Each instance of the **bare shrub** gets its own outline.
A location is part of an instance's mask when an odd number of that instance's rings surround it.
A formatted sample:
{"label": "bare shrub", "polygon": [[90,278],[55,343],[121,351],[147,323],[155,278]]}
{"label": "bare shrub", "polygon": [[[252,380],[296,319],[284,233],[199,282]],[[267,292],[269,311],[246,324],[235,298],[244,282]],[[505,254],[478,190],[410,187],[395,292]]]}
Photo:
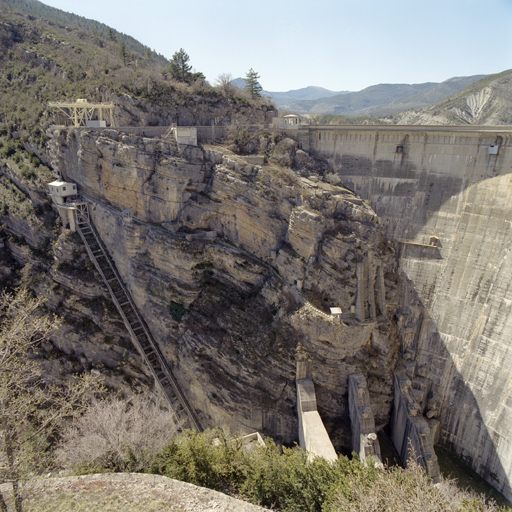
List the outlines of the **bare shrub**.
{"label": "bare shrub", "polygon": [[229,126],[226,134],[226,141],[231,142],[230,149],[236,153],[240,154],[244,154],[251,153],[255,151],[255,141],[251,135],[248,127],[243,125],[234,124]]}
{"label": "bare shrub", "polygon": [[117,398],[99,401],[91,406],[85,414],[76,421],[65,433],[56,452],[57,461],[64,467],[78,469],[84,471],[139,471],[149,466],[155,454],[169,444],[176,433],[176,429],[170,414],[156,407],[149,400],[137,395],[128,400]]}
{"label": "bare shrub", "polygon": [[[14,499],[14,507],[17,512],[22,511],[22,495],[19,489],[31,471],[45,468],[48,440],[57,435],[63,420],[81,412],[88,403],[91,395],[101,390],[100,386],[92,376],[88,375],[75,379],[66,386],[59,386],[45,380],[42,369],[34,357],[42,343],[48,342],[52,333],[59,327],[59,320],[51,315],[47,315],[44,309],[45,298],[33,298],[31,293],[26,289],[20,289],[16,294],[0,293],[0,482],[11,482]],[[0,489],[0,510],[5,511],[7,507]]]}
{"label": "bare shrub", "polygon": [[229,97],[233,96],[235,91],[235,87],[232,83],[233,77],[231,73],[221,73],[217,78],[215,84],[221,91],[225,96]]}
{"label": "bare shrub", "polygon": [[499,510],[494,502],[486,502],[483,496],[478,496],[473,493],[461,491],[452,480],[441,479],[440,483],[434,484],[421,466],[414,462],[409,462],[407,469],[396,467],[384,471],[371,468],[351,474],[336,490],[332,508],[332,512],[375,512],[388,511],[427,512],[460,512],[464,511],[485,512],[493,512]]}

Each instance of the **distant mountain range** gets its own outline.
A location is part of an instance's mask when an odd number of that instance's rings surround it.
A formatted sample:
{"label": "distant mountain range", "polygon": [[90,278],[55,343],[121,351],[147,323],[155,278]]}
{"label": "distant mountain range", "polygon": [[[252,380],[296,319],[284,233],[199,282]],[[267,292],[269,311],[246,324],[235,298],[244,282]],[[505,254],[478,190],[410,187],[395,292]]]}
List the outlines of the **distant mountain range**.
{"label": "distant mountain range", "polygon": [[[394,114],[406,110],[430,105],[460,91],[485,77],[485,75],[475,75],[468,77],[455,77],[440,83],[429,82],[420,84],[381,84],[368,87],[358,92],[341,91],[337,92],[323,88],[312,86],[286,92],[279,92],[263,91],[263,94],[269,96],[281,111],[289,111],[301,114],[336,114],[350,116],[378,116]],[[245,79],[239,78],[233,81],[234,85],[243,88],[245,84]]]}
{"label": "distant mountain range", "polygon": [[[263,94],[270,96],[281,112],[288,111],[301,114],[325,114],[320,122],[344,123],[355,117],[370,117],[366,122],[372,122],[372,116],[377,123],[460,125],[468,124],[497,125],[512,124],[512,69],[501,73],[490,75],[477,75],[466,77],[455,77],[440,83],[406,84],[381,84],[369,87],[358,92],[336,92],[313,86],[286,92],[274,92],[264,91]],[[234,85],[243,88],[246,82],[241,78],[232,81]],[[336,119],[336,115],[347,117]]]}
{"label": "distant mountain range", "polygon": [[[308,100],[312,101],[331,97],[337,95],[341,95],[350,93],[350,91],[332,91],[321,87],[313,86],[308,86],[308,87],[295,90],[291,90],[287,92],[274,92],[263,90],[262,94],[271,98],[274,103],[279,107],[291,103],[304,100],[308,101]],[[244,78],[235,78],[231,83],[235,86],[243,89],[246,83]]]}
{"label": "distant mountain range", "polygon": [[264,91],[264,94],[271,97],[275,104],[280,107],[284,105],[291,104],[301,101],[314,101],[326,98],[330,98],[336,96],[350,94],[350,91],[343,91],[335,92],[321,87],[309,86],[308,87],[286,92],[276,92]]}

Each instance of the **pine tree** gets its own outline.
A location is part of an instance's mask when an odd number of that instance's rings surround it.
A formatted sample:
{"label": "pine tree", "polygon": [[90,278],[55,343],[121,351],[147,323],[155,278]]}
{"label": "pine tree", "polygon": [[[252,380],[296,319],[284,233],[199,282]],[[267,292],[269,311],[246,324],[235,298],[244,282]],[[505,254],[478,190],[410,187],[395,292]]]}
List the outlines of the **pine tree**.
{"label": "pine tree", "polygon": [[170,73],[173,78],[178,81],[188,83],[191,81],[191,72],[192,66],[188,64],[189,60],[190,60],[189,56],[182,47],[180,50],[174,53],[173,57],[170,64]]}
{"label": "pine tree", "polygon": [[114,30],[110,27],[108,29],[108,40],[115,42],[117,42],[117,38]]}
{"label": "pine tree", "polygon": [[256,72],[251,68],[247,73],[245,79],[246,84],[245,89],[250,93],[252,98],[261,97],[262,88],[258,81],[260,77],[257,72]]}
{"label": "pine tree", "polygon": [[127,49],[125,41],[121,41],[119,45],[119,52],[124,65],[125,66],[127,66],[130,60],[130,55]]}

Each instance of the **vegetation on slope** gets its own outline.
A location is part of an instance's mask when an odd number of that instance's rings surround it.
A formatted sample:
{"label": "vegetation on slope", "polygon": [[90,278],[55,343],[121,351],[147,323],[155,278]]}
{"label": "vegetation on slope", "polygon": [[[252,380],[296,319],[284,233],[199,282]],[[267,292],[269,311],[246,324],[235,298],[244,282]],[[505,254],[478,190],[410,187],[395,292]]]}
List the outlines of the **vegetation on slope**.
{"label": "vegetation on slope", "polygon": [[169,63],[166,58],[158,54],[132,37],[128,35],[121,33],[102,23],[80,16],[57,9],[42,3],[36,0],[0,0],[0,9],[5,12],[17,12],[34,17],[41,18],[53,23],[75,29],[82,29],[82,30],[112,41],[124,41],[126,47],[129,51],[154,60],[163,66],[167,66]]}
{"label": "vegetation on slope", "polygon": [[[225,101],[228,92],[231,107],[247,105],[263,105],[263,100],[252,102],[246,93],[236,88],[227,89],[211,87],[200,73],[193,74],[198,79],[190,85],[172,79],[172,64],[157,56],[142,45],[123,39],[100,24],[47,7],[34,0],[1,0],[0,7],[3,22],[0,26],[0,100],[3,106],[0,118],[3,133],[21,140],[25,144],[30,141],[40,148],[44,145],[44,131],[54,120],[53,112],[47,109],[47,102],[85,98],[94,101],[104,101],[113,94],[119,95],[128,94],[131,98],[163,107],[178,106],[193,106],[205,102],[207,108],[217,102]],[[33,13],[45,14],[49,10],[52,20],[34,17]],[[30,16],[20,12],[30,12]]]}
{"label": "vegetation on slope", "polygon": [[[224,429],[216,429],[199,433],[185,431],[159,452],[143,471],[161,475],[223,492],[275,510],[294,512],[320,512],[405,510],[410,512],[467,511],[492,511],[498,509],[492,502],[486,503],[483,497],[459,490],[453,481],[444,480],[435,485],[420,467],[412,463],[408,470],[397,467],[383,470],[360,462],[356,457],[350,460],[342,455],[334,464],[320,457],[308,462],[306,453],[297,447],[281,448],[268,438],[263,447],[253,441],[247,445]],[[108,471],[117,470],[109,463]],[[133,453],[128,447],[126,453]]]}

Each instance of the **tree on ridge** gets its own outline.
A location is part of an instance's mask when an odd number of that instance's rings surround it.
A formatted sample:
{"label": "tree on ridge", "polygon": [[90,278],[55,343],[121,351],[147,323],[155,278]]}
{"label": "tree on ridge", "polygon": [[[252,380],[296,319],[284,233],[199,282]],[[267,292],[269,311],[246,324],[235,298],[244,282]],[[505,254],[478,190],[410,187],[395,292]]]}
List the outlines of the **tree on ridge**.
{"label": "tree on ridge", "polygon": [[234,91],[235,87],[232,83],[233,77],[231,73],[221,73],[217,78],[215,85],[220,89],[227,95],[231,95]]}
{"label": "tree on ridge", "polygon": [[127,66],[130,60],[130,55],[127,49],[126,44],[123,40],[119,43],[119,53],[125,67],[126,66]]}
{"label": "tree on ridge", "polygon": [[170,71],[172,78],[178,81],[188,83],[192,74],[191,71],[192,67],[189,63],[190,58],[183,48],[180,48],[180,50],[174,53],[170,65]]}
{"label": "tree on ridge", "polygon": [[258,81],[260,77],[257,72],[256,72],[251,68],[247,73],[245,79],[246,82],[245,89],[250,93],[252,98],[261,97],[262,88]]}

